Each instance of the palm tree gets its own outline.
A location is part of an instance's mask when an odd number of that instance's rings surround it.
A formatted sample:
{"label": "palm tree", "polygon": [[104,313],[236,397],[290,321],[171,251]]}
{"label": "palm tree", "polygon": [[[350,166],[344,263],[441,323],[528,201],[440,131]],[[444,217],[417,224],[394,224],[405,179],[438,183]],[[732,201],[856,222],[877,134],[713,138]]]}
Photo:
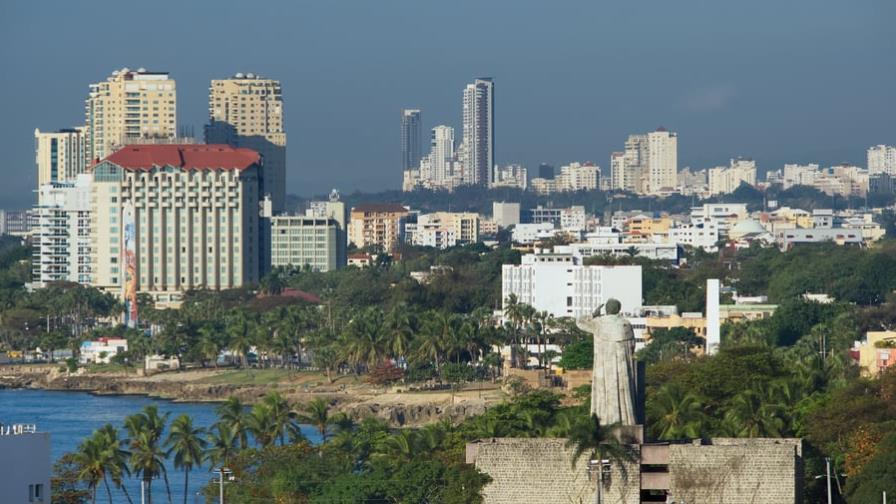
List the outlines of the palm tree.
{"label": "palm tree", "polygon": [[[92,502],[96,504],[97,494],[97,489],[99,482],[105,480],[106,470],[102,444],[100,439],[95,435],[84,440],[79,446],[75,456],[75,460],[79,468],[78,475],[78,479],[87,483],[88,488],[92,496]],[[111,504],[111,494],[109,490],[108,484],[106,484],[106,488]]]}
{"label": "palm tree", "polygon": [[595,495],[595,504],[601,504],[604,481],[604,460],[608,460],[611,464],[615,463],[623,477],[627,477],[626,465],[634,463],[635,457],[632,451],[622,443],[617,435],[620,428],[618,424],[607,426],[601,425],[599,418],[593,413],[590,417],[584,418],[573,424],[566,443],[566,447],[574,447],[571,462],[574,469],[582,454],[589,452],[589,461],[597,460],[598,483]]}
{"label": "palm tree", "polygon": [[386,318],[386,327],[387,349],[395,358],[400,358],[406,356],[410,348],[413,337],[413,322],[408,307],[402,304],[394,307],[389,313]]}
{"label": "palm tree", "polygon": [[738,437],[780,437],[784,430],[784,423],[781,417],[781,406],[772,402],[770,397],[761,390],[747,389],[732,398],[724,418],[724,425],[729,434]]}
{"label": "palm tree", "polygon": [[148,405],[139,413],[125,418],[125,428],[128,433],[128,442],[130,449],[130,464],[133,471],[142,478],[147,492],[148,502],[151,504],[152,499],[151,488],[152,480],[157,477],[162,476],[165,484],[169,502],[171,501],[170,485],[168,480],[164,462],[166,455],[161,448],[161,437],[166,425],[169,414],[159,415],[157,405]]}
{"label": "palm tree", "polygon": [[327,427],[331,424],[331,419],[329,415],[329,406],[328,402],[321,398],[317,398],[304,405],[302,409],[302,413],[296,417],[302,423],[310,424],[317,429],[322,439],[321,444],[326,443],[327,433]]}
{"label": "palm tree", "polygon": [[418,433],[411,429],[403,429],[396,434],[380,439],[374,446],[374,451],[371,455],[371,460],[376,462],[388,464],[391,467],[400,466],[404,464],[410,463],[416,453],[418,453],[419,437]]}
{"label": "palm tree", "polygon": [[324,369],[328,383],[333,383],[332,372],[341,363],[339,352],[331,345],[325,345],[315,349],[313,357],[315,365],[320,369]]}
{"label": "palm tree", "polygon": [[196,345],[196,350],[201,360],[202,366],[205,367],[208,361],[213,361],[214,367],[218,367],[217,361],[220,350],[218,343],[215,340],[216,329],[210,325],[204,325],[199,329],[200,339]]}
{"label": "palm tree", "polygon": [[659,389],[648,403],[648,414],[652,420],[650,429],[655,439],[670,440],[700,437],[705,418],[700,401],[694,394],[677,385],[667,384]]}
{"label": "palm tree", "polygon": [[[107,424],[97,431],[102,441],[104,465],[106,473],[116,487],[122,490],[128,502],[132,504],[132,500],[124,483],[124,478],[130,475],[130,470],[128,466],[128,460],[130,453],[123,448],[124,440],[119,439],[118,430],[110,424]],[[104,474],[104,482],[107,488],[109,494],[108,483]]]}
{"label": "palm tree", "polygon": [[455,326],[457,318],[443,312],[434,311],[429,313],[427,320],[423,325],[421,333],[418,338],[416,353],[418,358],[427,361],[434,362],[437,374],[441,368],[441,364],[445,355],[449,349],[450,342],[455,338]]}
{"label": "palm tree", "polygon": [[246,416],[245,407],[238,398],[231,396],[225,402],[218,406],[216,411],[219,419],[217,426],[226,426],[229,431],[238,439],[240,449],[246,449],[248,446],[248,439],[246,423]]}
{"label": "palm tree", "polygon": [[206,431],[202,428],[194,427],[191,416],[184,414],[173,420],[165,445],[169,447],[165,457],[174,456],[174,465],[176,469],[184,469],[184,504],[187,504],[189,477],[189,473],[194,466],[201,466],[205,456],[205,450],[207,443],[203,436]]}
{"label": "palm tree", "polygon": [[372,306],[354,318],[349,324],[343,338],[343,352],[347,361],[357,368],[358,365],[363,364],[370,368],[381,362],[385,355],[385,344],[383,336],[385,332],[383,312],[379,309]]}
{"label": "palm tree", "polygon": [[228,424],[219,422],[207,432],[208,444],[208,448],[206,454],[207,459],[212,467],[228,466],[231,460],[238,450],[237,446],[239,441],[239,437],[231,428]]}
{"label": "palm tree", "polygon": [[257,444],[264,448],[266,448],[275,442],[278,436],[277,427],[273,412],[267,404],[262,402],[254,404],[246,418],[246,429],[251,433]]}
{"label": "palm tree", "polygon": [[292,422],[291,420],[293,416],[290,403],[286,400],[276,391],[272,391],[262,398],[262,402],[268,409],[273,423],[272,427],[276,433],[276,438],[279,438],[281,445],[285,444],[284,436],[287,429]]}
{"label": "palm tree", "polygon": [[246,355],[252,343],[251,336],[251,326],[248,317],[241,311],[235,311],[228,319],[226,323],[226,331],[230,339],[229,344],[229,349],[239,357],[239,364],[241,368],[246,365]]}

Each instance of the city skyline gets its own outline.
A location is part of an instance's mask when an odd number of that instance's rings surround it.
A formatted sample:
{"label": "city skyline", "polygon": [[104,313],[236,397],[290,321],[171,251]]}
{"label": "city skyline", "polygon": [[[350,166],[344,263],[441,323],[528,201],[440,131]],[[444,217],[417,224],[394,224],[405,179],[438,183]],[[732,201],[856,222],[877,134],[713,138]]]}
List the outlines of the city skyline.
{"label": "city skyline", "polygon": [[[269,5],[260,9],[270,14],[287,13],[263,31],[249,28],[239,40],[222,38],[216,51],[197,46],[188,36],[213,33],[195,25],[200,16],[212,15],[208,25],[234,23],[240,17],[189,6],[179,8],[170,39],[152,45],[87,41],[92,56],[88,62],[64,59],[53,49],[76,33],[71,18],[88,12],[65,4],[40,37],[23,31],[40,13],[28,4],[9,7],[3,17],[4,57],[9,75],[29,76],[0,82],[12,116],[25,119],[3,123],[0,136],[8,156],[1,173],[15,176],[0,192],[4,208],[26,207],[35,200],[34,129],[53,131],[82,124],[88,84],[103,81],[116,67],[145,68],[168,72],[177,83],[177,124],[200,130],[207,120],[208,83],[241,72],[254,72],[282,82],[290,141],[286,192],[306,196],[337,187],[345,193],[400,188],[394,115],[410,105],[425,111],[424,132],[441,123],[462,130],[456,92],[478,75],[492,75],[502,88],[495,112],[501,125],[495,137],[498,164],[519,163],[533,172],[541,161],[560,166],[575,161],[592,161],[608,169],[611,152],[619,150],[628,134],[664,126],[680,135],[678,168],[711,168],[739,155],[756,159],[760,174],[788,163],[864,164],[868,146],[895,143],[896,125],[886,111],[894,101],[894,67],[880,64],[896,44],[885,20],[895,7],[885,2],[871,2],[860,8],[799,3],[783,6],[764,2],[750,7],[709,7],[710,13],[695,17],[695,7],[663,5],[642,19],[631,6],[584,6],[555,9],[538,5],[488,6],[472,25],[497,25],[491,37],[467,42],[422,27],[437,16],[460,17],[460,13],[402,3],[376,10],[359,4],[368,22],[340,19],[332,6]],[[314,40],[338,19],[361,31],[326,48]],[[95,4],[89,13],[116,37],[125,34],[109,4]],[[423,42],[417,47],[401,46],[393,25],[410,17],[418,21],[409,28]],[[151,33],[153,23],[162,23],[165,8],[137,10],[142,22],[135,33]],[[258,49],[283,37],[302,62]],[[651,32],[637,40],[614,43],[625,30],[637,29],[639,20]],[[435,47],[452,47],[433,62],[424,56]],[[474,43],[493,42],[486,54],[468,51]],[[746,37],[758,21],[763,20],[763,38]],[[403,7],[407,12],[397,21],[389,18]],[[874,79],[865,77],[871,64],[877,65]],[[381,57],[384,51],[392,51],[388,65]],[[608,79],[608,69],[625,79]],[[563,93],[553,92],[562,78]],[[663,71],[659,79],[647,67]],[[308,19],[325,20],[319,28]],[[671,17],[679,23],[659,23]]]}

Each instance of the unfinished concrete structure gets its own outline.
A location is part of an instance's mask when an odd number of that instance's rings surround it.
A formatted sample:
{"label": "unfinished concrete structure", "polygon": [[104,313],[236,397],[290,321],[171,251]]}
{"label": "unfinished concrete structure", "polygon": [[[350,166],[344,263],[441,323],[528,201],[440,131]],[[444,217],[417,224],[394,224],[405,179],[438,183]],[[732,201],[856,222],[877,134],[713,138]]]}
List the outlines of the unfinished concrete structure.
{"label": "unfinished concrete structure", "polygon": [[[802,445],[800,439],[732,438],[716,438],[677,444],[655,443],[631,445],[634,461],[623,463],[611,461],[604,473],[604,487],[601,501],[605,504],[642,504],[654,502],[747,504],[794,504],[801,501],[803,484]],[[597,480],[590,468],[587,453],[573,464],[572,460],[573,448],[567,447],[564,439],[538,438],[492,438],[467,444],[466,460],[493,479],[483,490],[484,502],[488,504],[543,503],[577,504],[594,502]]]}

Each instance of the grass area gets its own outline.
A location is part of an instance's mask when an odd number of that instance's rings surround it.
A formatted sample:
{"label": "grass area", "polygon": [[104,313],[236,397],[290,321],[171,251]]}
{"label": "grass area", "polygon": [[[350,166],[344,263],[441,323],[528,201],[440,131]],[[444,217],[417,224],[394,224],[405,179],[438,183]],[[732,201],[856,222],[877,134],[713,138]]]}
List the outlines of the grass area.
{"label": "grass area", "polygon": [[86,366],[88,373],[104,374],[123,373],[136,374],[136,369],[132,366],[127,366],[123,364],[110,363],[108,364],[89,364]]}
{"label": "grass area", "polygon": [[[251,368],[225,371],[199,380],[200,383],[217,384],[246,385],[264,385],[280,383],[299,384],[307,384],[311,386],[318,384],[326,384],[326,378],[323,374],[318,372],[288,370],[275,368],[267,369],[257,369]],[[336,383],[352,383],[356,381],[354,377],[338,376]]]}

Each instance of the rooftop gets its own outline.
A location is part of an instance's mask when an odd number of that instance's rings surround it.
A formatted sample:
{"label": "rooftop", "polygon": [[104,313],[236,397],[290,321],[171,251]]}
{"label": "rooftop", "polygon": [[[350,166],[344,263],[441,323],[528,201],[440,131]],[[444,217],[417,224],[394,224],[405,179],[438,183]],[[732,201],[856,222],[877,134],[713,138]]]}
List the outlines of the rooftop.
{"label": "rooftop", "polygon": [[236,148],[221,144],[157,144],[153,145],[128,145],[103,159],[127,170],[148,170],[159,167],[170,166],[186,170],[200,169],[243,170],[260,163],[261,157],[256,151],[245,148]]}
{"label": "rooftop", "polygon": [[354,212],[377,213],[387,213],[406,212],[409,210],[399,203],[363,203],[356,206],[351,210]]}

